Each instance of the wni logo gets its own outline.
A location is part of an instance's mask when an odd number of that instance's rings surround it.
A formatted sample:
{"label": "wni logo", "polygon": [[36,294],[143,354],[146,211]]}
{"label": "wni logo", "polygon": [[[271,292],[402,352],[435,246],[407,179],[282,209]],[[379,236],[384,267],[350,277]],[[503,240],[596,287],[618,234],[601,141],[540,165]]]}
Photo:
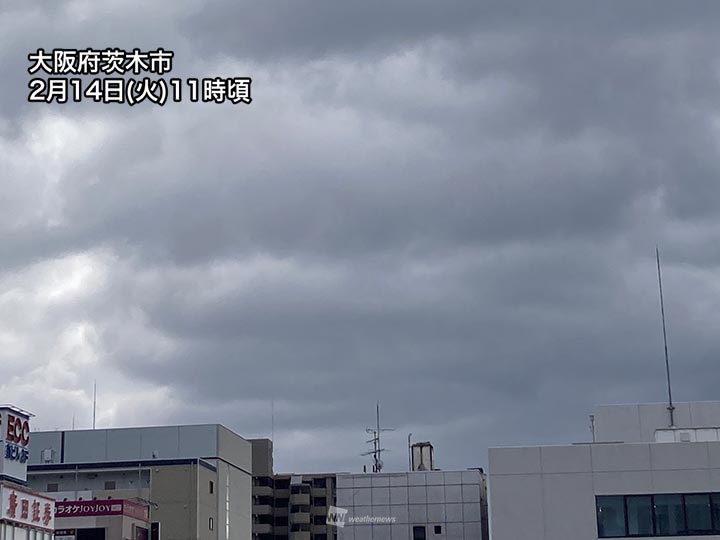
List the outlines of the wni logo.
{"label": "wni logo", "polygon": [[329,506],[326,522],[326,524],[335,526],[341,528],[345,526],[345,521],[348,511],[347,509],[333,506]]}

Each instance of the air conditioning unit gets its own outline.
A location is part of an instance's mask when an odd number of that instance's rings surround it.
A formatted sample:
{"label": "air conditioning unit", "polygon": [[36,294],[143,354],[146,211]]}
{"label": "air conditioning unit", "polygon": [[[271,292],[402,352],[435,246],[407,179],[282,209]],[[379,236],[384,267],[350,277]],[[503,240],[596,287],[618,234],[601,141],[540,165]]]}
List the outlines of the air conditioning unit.
{"label": "air conditioning unit", "polygon": [[41,459],[44,464],[48,464],[53,463],[54,450],[51,448],[47,448],[49,449],[43,449],[41,452]]}

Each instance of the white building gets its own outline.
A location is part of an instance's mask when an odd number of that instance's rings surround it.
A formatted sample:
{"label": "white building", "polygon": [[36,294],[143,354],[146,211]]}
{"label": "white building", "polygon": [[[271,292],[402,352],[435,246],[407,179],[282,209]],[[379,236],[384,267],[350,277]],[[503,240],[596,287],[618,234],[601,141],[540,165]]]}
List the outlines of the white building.
{"label": "white building", "polygon": [[594,442],[562,446],[494,448],[489,450],[491,527],[493,540],[588,540],[629,537],[720,538],[720,402],[676,404],[673,428],[666,404],[600,406],[594,416]]}
{"label": "white building", "polygon": [[342,527],[338,527],[338,540],[481,540],[487,538],[487,505],[485,475],[481,470],[449,471],[432,470],[398,473],[342,474],[337,475],[337,504],[340,512],[347,510]]}

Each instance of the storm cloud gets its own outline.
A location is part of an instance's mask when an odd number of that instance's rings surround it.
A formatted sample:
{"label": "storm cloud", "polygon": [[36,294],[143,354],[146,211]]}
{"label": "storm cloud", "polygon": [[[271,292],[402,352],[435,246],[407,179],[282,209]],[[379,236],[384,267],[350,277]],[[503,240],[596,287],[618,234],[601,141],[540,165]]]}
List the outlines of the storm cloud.
{"label": "storm cloud", "polygon": [[[99,426],[220,421],[245,437],[270,436],[274,421],[277,470],[359,470],[377,400],[387,427],[388,468],[404,468],[406,434],[434,442],[440,468],[484,466],[487,446],[588,440],[587,417],[595,403],[663,401],[665,386],[654,249],[661,245],[675,394],[681,400],[719,399],[720,310],[720,72],[717,3],[636,2],[380,1],[153,2],[69,1],[22,3],[0,1],[0,365],[1,398],[36,412],[35,429],[86,427],[90,423],[93,380],[99,381]],[[181,77],[252,76],[254,102],[248,106],[172,103],[164,107],[27,103],[27,55],[40,47],[161,47],[175,51],[174,73]]]}

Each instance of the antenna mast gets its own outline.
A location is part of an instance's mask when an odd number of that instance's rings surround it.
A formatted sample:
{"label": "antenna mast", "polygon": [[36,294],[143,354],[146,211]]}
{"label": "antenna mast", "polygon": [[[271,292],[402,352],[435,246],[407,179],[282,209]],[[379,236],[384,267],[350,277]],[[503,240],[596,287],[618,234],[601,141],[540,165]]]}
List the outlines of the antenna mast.
{"label": "antenna mast", "polygon": [[674,416],[674,412],[675,408],[673,404],[671,382],[670,368],[667,341],[667,337],[665,315],[663,293],[660,261],[659,248],[656,244],[656,256],[658,277],[660,300],[663,334],[666,374],[667,380],[668,402],[668,409],[670,417],[670,427],[675,427]]}
{"label": "antenna mast", "polygon": [[97,395],[97,383],[95,379],[93,389],[93,404],[92,425],[92,429],[95,430],[96,426],[96,417]]}
{"label": "antenna mast", "polygon": [[380,473],[384,465],[384,464],[381,458],[381,453],[388,451],[387,449],[381,447],[380,436],[382,432],[394,431],[394,429],[382,429],[380,426],[380,417],[379,402],[376,403],[376,426],[373,428],[367,428],[365,432],[374,436],[365,442],[373,445],[373,450],[362,454],[364,456],[372,456],[373,462],[373,473]]}

